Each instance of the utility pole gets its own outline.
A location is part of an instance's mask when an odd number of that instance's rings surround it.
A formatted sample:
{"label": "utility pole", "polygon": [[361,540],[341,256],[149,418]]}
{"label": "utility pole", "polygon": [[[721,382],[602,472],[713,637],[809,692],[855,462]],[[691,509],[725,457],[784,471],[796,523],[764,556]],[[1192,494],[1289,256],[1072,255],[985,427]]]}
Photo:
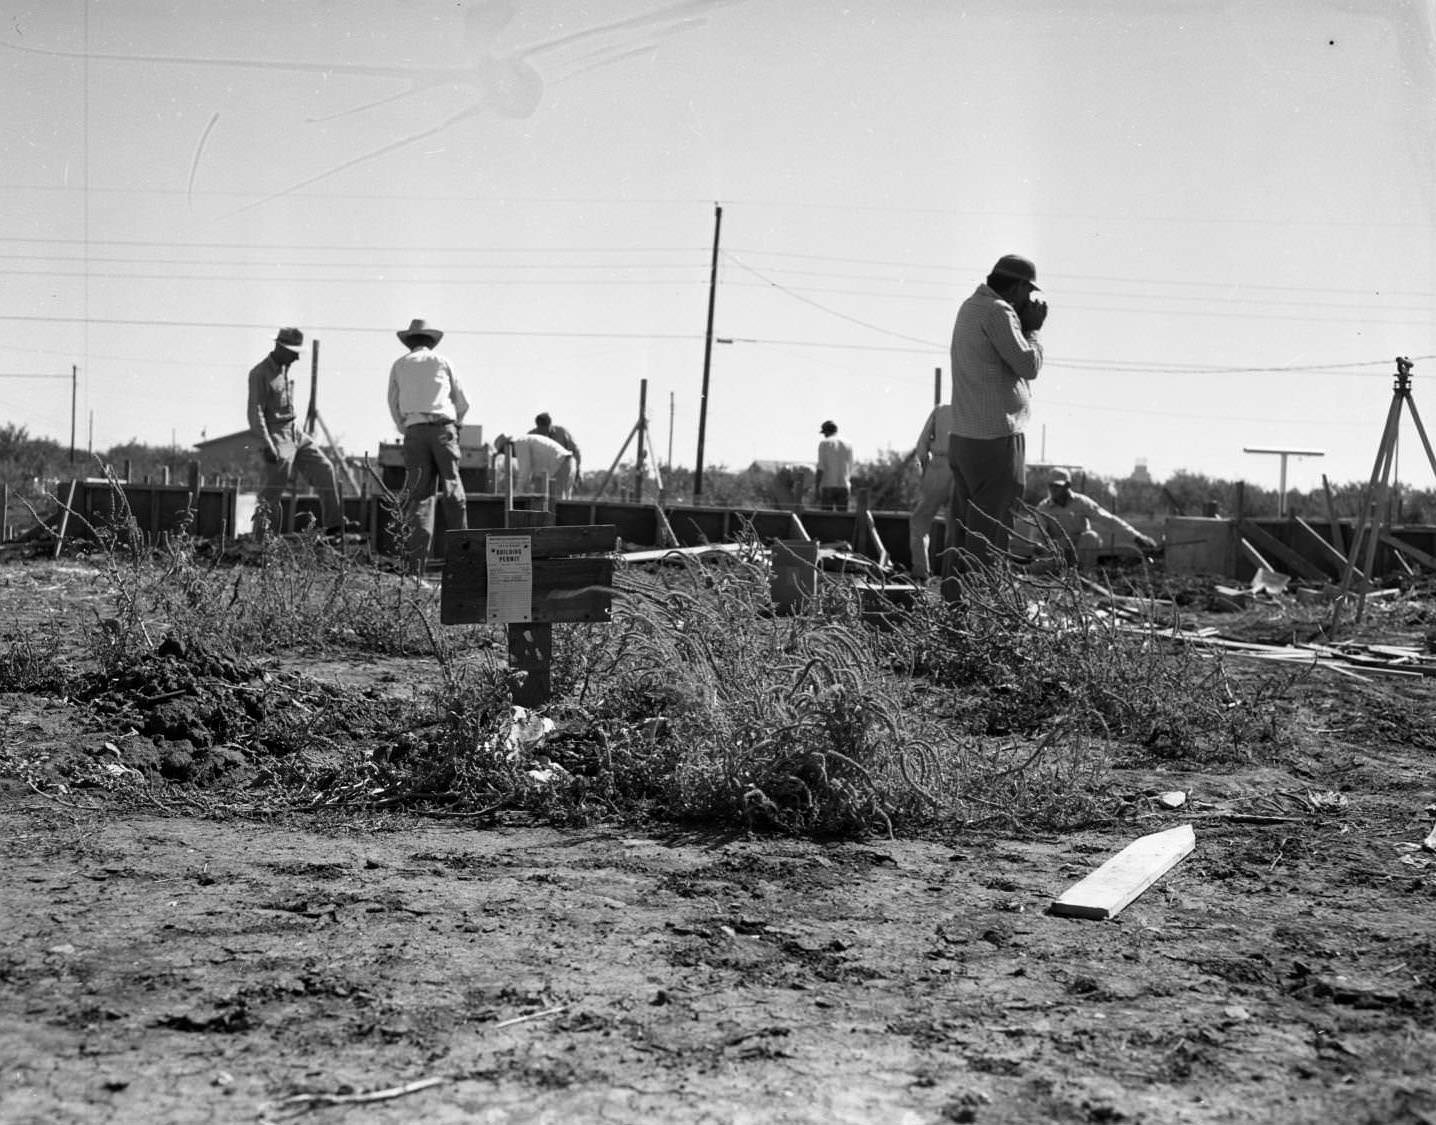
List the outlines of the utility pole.
{"label": "utility pole", "polygon": [[710,289],[708,305],[702,385],[700,400],[697,451],[694,475],[694,503],[698,502],[702,494],[707,409],[710,379],[714,316],[715,312],[717,271],[722,213],[721,205],[715,203],[715,222],[710,274]]}
{"label": "utility pole", "polygon": [[647,379],[640,379],[639,423],[637,429],[637,450],[634,488],[636,501],[642,503],[645,470],[647,426],[646,419]]}
{"label": "utility pole", "polygon": [[667,474],[670,480],[672,476],[672,467],[675,408],[675,397],[674,392],[670,391],[670,401],[668,438],[667,447],[666,466]]}
{"label": "utility pole", "polygon": [[76,420],[77,398],[77,377],[78,369],[77,365],[72,365],[72,400],[69,457],[69,463],[74,464],[76,457]]}
{"label": "utility pole", "polygon": [[309,405],[304,426],[305,432],[310,435],[314,434],[318,417],[317,402],[317,397],[319,353],[319,340],[314,338],[311,342],[311,389]]}
{"label": "utility pole", "polygon": [[940,366],[934,369],[934,407],[941,405],[942,399],[942,388],[941,384],[942,376],[942,370]]}

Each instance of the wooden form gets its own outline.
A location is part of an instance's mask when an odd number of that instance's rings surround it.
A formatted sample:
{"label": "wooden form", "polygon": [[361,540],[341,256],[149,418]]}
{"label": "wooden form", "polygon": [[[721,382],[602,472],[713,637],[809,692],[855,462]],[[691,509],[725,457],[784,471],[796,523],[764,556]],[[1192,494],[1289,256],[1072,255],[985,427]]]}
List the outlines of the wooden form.
{"label": "wooden form", "polygon": [[[1288,571],[1300,577],[1324,582],[1328,575],[1299,552],[1287,546],[1274,536],[1249,520],[1245,519],[1238,524],[1238,532],[1266,557],[1284,564]],[[1279,569],[1268,565],[1267,569]]]}
{"label": "wooden form", "polygon": [[1246,537],[1237,536],[1238,548],[1241,554],[1256,567],[1261,570],[1276,571],[1276,569],[1257,549]]}
{"label": "wooden form", "polygon": [[1420,550],[1397,538],[1388,531],[1383,529],[1379,534],[1380,541],[1397,553],[1398,558],[1404,556],[1431,570],[1436,570],[1436,556]]}
{"label": "wooden form", "polygon": [[489,539],[495,537],[526,537],[531,559],[531,604],[506,617],[510,670],[518,674],[512,689],[515,703],[534,708],[550,701],[552,690],[552,624],[558,622],[602,622],[610,620],[617,529],[612,525],[556,527],[542,525],[553,516],[547,512],[512,512],[515,522],[530,520],[539,526],[469,531],[451,531],[446,534],[439,620],[445,625],[490,623],[490,583]]}
{"label": "wooden form", "polygon": [[[1313,557],[1317,565],[1322,565],[1326,573],[1331,577],[1339,579],[1342,575],[1345,564],[1345,557],[1338,548],[1330,543],[1310,524],[1299,516],[1294,516],[1293,521],[1296,537],[1310,549],[1309,559]],[[1339,527],[1335,533],[1340,543]],[[1359,576],[1361,581],[1365,581],[1365,574]]]}
{"label": "wooden form", "polygon": [[1051,914],[1092,919],[1113,918],[1195,848],[1195,833],[1190,824],[1145,836],[1134,841],[1091,874],[1067,890],[1052,903]]}

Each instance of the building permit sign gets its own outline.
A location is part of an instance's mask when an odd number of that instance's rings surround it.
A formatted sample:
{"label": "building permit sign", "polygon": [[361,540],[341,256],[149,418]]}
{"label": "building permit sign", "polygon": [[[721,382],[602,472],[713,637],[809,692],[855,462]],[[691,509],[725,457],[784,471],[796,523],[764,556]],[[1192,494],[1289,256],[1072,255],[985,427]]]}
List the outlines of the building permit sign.
{"label": "building permit sign", "polygon": [[533,581],[532,540],[529,536],[510,536],[490,535],[486,538],[488,587],[485,618],[489,624],[524,623],[532,620]]}

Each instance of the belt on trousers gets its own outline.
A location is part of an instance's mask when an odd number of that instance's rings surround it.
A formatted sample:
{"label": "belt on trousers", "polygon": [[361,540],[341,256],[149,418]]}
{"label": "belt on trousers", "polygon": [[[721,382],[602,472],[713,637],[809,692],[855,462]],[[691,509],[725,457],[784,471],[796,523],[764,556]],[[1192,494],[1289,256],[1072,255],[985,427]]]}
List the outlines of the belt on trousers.
{"label": "belt on trousers", "polygon": [[418,425],[442,424],[449,423],[455,423],[455,419],[440,415],[436,415],[430,414],[423,417],[421,420],[409,423],[406,428]]}

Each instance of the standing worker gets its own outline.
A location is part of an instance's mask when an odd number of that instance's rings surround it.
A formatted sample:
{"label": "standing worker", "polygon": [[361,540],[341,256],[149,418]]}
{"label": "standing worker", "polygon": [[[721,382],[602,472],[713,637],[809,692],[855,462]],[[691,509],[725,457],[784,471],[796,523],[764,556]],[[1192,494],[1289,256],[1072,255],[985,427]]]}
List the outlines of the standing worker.
{"label": "standing worker", "polygon": [[283,492],[300,472],[320,496],[322,526],[327,533],[343,532],[342,510],[333,466],[309,436],[296,425],[290,369],[304,349],[304,336],[299,328],[287,327],[278,330],[272,351],[249,371],[247,416],[251,432],[260,440],[264,468],[254,528],[257,536],[263,538],[270,529],[280,527]]}
{"label": "standing worker", "polygon": [[819,509],[846,511],[849,499],[853,458],[851,447],[844,441],[837,437],[838,427],[832,420],[823,422],[820,428],[821,438],[817,453],[815,488]]}
{"label": "standing worker", "polygon": [[[949,545],[958,548],[958,566],[990,563],[994,549],[1005,552],[1013,522],[1013,511],[1025,484],[1025,431],[1030,409],[1030,383],[1041,371],[1044,350],[1038,335],[1047,315],[1046,302],[1031,295],[1038,290],[1034,263],[1019,255],[1003,255],[982,284],[961,304],[952,331],[953,417],[948,449],[953,482]],[[953,556],[947,557],[943,573],[951,573]]]}
{"label": "standing worker", "polygon": [[919,495],[910,517],[911,576],[917,581],[924,582],[931,576],[929,543],[931,530],[936,514],[951,500],[952,476],[948,461],[948,439],[952,422],[952,408],[950,404],[940,404],[931,411],[918,438],[913,455],[920,469]]}
{"label": "standing worker", "polygon": [[505,454],[521,488],[532,491],[544,491],[550,484],[556,499],[569,499],[572,494],[575,460],[574,455],[556,440],[541,434],[531,433],[510,438],[501,434],[494,441],[494,452]]}
{"label": "standing worker", "polygon": [[403,437],[403,456],[406,473],[403,495],[403,518],[410,535],[406,554],[411,565],[421,570],[429,552],[433,531],[433,506],[424,503],[437,492],[449,531],[467,529],[466,498],[460,475],[459,431],[470,404],[449,362],[433,350],[444,335],[421,318],[412,320],[409,327],[396,333],[409,352],[392,363],[386,398],[392,418]]}
{"label": "standing worker", "polygon": [[570,453],[573,459],[572,474],[572,485],[578,488],[581,484],[581,452],[570,432],[563,426],[553,424],[549,413],[541,412],[535,418],[535,427],[529,431],[530,434],[543,436],[556,441]]}
{"label": "standing worker", "polygon": [[1040,527],[1063,555],[1068,564],[1086,568],[1095,564],[1101,540],[1093,524],[1130,536],[1138,548],[1144,552],[1155,550],[1157,543],[1086,495],[1072,490],[1070,477],[1065,470],[1056,470],[1048,483],[1049,496],[1041,501],[1036,509]]}

